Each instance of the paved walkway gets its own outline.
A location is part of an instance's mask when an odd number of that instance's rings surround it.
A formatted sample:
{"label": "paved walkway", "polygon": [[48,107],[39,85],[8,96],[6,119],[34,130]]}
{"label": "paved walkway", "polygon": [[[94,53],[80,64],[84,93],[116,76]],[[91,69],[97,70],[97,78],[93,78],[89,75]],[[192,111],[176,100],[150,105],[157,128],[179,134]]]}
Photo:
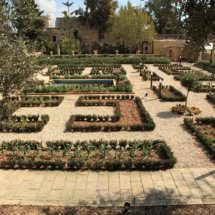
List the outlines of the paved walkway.
{"label": "paved walkway", "polygon": [[130,172],[100,172],[82,171],[78,172],[56,171],[51,171],[5,170],[0,170],[0,204],[44,205],[60,205],[64,206],[68,205],[73,206],[81,205],[96,206],[122,206],[127,201],[134,205],[150,205],[195,204],[215,204],[215,168],[200,168],[198,169],[174,169],[165,171],[145,172],[140,172],[136,171]]}

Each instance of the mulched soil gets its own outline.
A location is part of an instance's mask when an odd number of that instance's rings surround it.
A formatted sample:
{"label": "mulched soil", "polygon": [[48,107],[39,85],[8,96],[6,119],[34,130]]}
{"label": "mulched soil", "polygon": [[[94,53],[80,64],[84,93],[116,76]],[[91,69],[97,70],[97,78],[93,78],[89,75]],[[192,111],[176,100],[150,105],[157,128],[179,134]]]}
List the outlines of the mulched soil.
{"label": "mulched soil", "polygon": [[[137,106],[136,102],[133,100],[113,100],[120,103],[121,117],[119,121],[115,122],[108,121],[106,122],[102,122],[98,121],[94,122],[82,121],[76,121],[75,120],[74,125],[83,126],[89,125],[93,123],[93,124],[105,126],[104,125],[114,125],[118,124],[123,125],[128,125],[139,124],[143,123],[139,112],[140,111]],[[108,101],[106,100],[100,100],[98,101],[104,102]],[[105,113],[102,115],[106,115]]]}
{"label": "mulched soil", "polygon": [[[0,208],[0,214],[3,215],[41,215],[122,215],[123,207],[101,207],[103,208],[95,207],[73,207],[51,206],[32,206],[10,205],[2,205]],[[140,207],[136,207],[136,209],[132,208],[129,212],[125,213],[128,215],[211,215],[215,214],[215,205],[184,205],[180,206],[160,206]]]}
{"label": "mulched soil", "polygon": [[162,88],[162,91],[161,92],[163,96],[174,98],[178,98],[181,96],[177,96],[173,91],[172,93],[169,89],[165,88]]}
{"label": "mulched soil", "polygon": [[203,124],[200,124],[196,125],[198,124],[194,125],[199,129],[200,129],[203,134],[209,139],[214,139],[215,141],[215,127],[211,124],[207,125]]}

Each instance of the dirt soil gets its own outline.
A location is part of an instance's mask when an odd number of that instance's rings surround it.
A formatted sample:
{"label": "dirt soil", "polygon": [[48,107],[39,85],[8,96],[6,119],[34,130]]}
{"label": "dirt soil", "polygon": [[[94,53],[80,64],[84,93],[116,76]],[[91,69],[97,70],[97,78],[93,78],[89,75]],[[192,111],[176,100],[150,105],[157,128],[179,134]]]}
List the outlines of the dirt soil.
{"label": "dirt soil", "polygon": [[[2,205],[0,208],[0,214],[3,215],[122,215],[123,210],[123,206],[121,207],[101,207],[103,208],[95,207],[73,207],[51,206],[35,206],[27,205],[29,206],[13,205]],[[180,206],[149,206],[132,208],[125,214],[130,215],[211,215],[215,214],[215,205],[184,205]]]}
{"label": "dirt soil", "polygon": [[[143,123],[140,115],[139,110],[135,101],[133,100],[115,100],[118,101],[120,103],[121,117],[119,121],[115,122],[109,122],[111,121],[105,122],[100,122],[98,121],[93,123],[93,124],[105,126],[103,125],[111,125],[115,124],[126,125],[140,124]],[[83,126],[89,125],[92,124],[92,122],[82,121],[76,121],[75,120],[74,125]],[[108,100],[99,100],[102,102],[106,102]],[[105,113],[104,114],[105,116]]]}
{"label": "dirt soil", "polygon": [[162,95],[168,97],[175,98],[179,98],[179,96],[175,95],[175,93],[170,91],[169,89],[165,88],[163,88],[162,91]]}

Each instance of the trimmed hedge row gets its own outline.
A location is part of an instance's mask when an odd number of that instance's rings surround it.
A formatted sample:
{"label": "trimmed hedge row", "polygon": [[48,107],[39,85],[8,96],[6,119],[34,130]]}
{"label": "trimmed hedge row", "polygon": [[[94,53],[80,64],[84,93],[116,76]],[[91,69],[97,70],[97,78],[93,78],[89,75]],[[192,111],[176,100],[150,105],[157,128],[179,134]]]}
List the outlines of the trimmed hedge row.
{"label": "trimmed hedge row", "polygon": [[207,94],[206,96],[207,100],[211,102],[211,103],[215,103],[215,95],[210,93],[211,94]]}
{"label": "trimmed hedge row", "polygon": [[[105,65],[116,64],[134,64],[132,63],[138,64],[142,62],[142,58],[140,58],[144,55],[140,55],[138,56],[132,55],[132,58],[130,58],[130,55],[124,56],[126,57],[121,56],[107,57],[103,57],[98,55],[96,56],[90,56],[79,58],[78,56],[68,58],[60,56],[56,58],[55,57],[51,57],[48,59],[44,57],[39,57],[38,59],[38,63],[41,64],[60,65],[76,65],[87,66],[102,65],[107,66]],[[156,63],[159,64],[167,64],[171,62],[169,58],[163,57],[148,57],[146,54],[146,59],[145,63],[148,64],[152,64]]]}
{"label": "trimmed hedge row", "polygon": [[[213,139],[208,139],[207,136],[198,129],[196,128],[194,124],[193,119],[188,118],[184,118],[184,123],[189,130],[196,135],[197,139],[214,155],[215,155],[215,138]],[[213,117],[207,117],[203,118],[196,118],[196,122],[199,124],[200,123],[210,125],[208,124],[212,124],[214,128],[215,126],[215,118]]]}
{"label": "trimmed hedge row", "polygon": [[202,69],[207,71],[213,73],[215,72],[215,63],[214,63],[211,65],[209,61],[202,61],[198,62],[198,63],[193,66],[195,66]]}
{"label": "trimmed hedge row", "polygon": [[[41,115],[40,120],[41,118],[41,121],[37,121],[39,120],[39,117],[33,115],[29,116],[25,116],[10,116],[8,120],[4,119],[4,121],[1,121],[0,124],[0,132],[14,132],[18,133],[29,132],[40,132],[48,122],[49,120],[49,116],[47,115]],[[28,122],[27,120],[28,118]]]}
{"label": "trimmed hedge row", "polygon": [[[107,141],[103,140],[95,141],[97,140],[83,141],[84,142],[77,141],[75,144],[70,141],[46,141],[47,148],[42,149],[42,144],[37,141],[25,141],[15,140],[8,142],[4,142],[0,145],[2,150],[13,151],[13,158],[9,160],[4,159],[4,161],[0,162],[0,167],[9,169],[13,168],[42,169],[66,169],[79,170],[85,168],[90,169],[105,170],[137,169],[141,170],[145,169],[166,168],[172,168],[177,161],[172,152],[170,148],[165,141],[161,140],[147,141],[149,140],[139,141],[131,141],[121,140],[118,142],[115,140]],[[109,150],[115,151],[115,154],[120,153],[116,147],[118,144],[126,153],[127,157],[123,157],[123,159],[117,159],[117,155],[115,159],[108,159],[108,156],[104,159],[98,158],[90,162],[90,156],[83,157],[84,152],[91,153],[91,151],[98,150],[103,153],[103,157]],[[138,159],[134,159],[137,151],[141,150],[145,150],[147,146],[152,147],[157,147],[162,158],[154,160],[149,157],[144,153],[146,157],[141,157]],[[60,150],[62,153],[63,157],[58,158],[58,160],[54,159],[51,160],[43,158],[38,158],[37,154],[40,154],[41,149],[43,152],[48,151],[54,153]],[[29,159],[16,156],[16,152],[20,151],[25,154],[30,153],[32,149],[37,151],[34,158]],[[68,159],[64,159],[70,150],[73,150],[75,155]],[[81,156],[77,156],[78,151]],[[3,152],[0,156],[4,156]],[[127,143],[130,145],[126,147]]]}
{"label": "trimmed hedge row", "polygon": [[[141,116],[143,120],[144,118],[144,123],[142,124],[136,124],[128,126],[129,125],[107,125],[103,126],[91,124],[92,125],[83,126],[79,126],[73,125],[77,118],[78,116],[78,120],[86,120],[93,121],[97,120],[104,121],[108,121],[109,117],[110,116],[103,116],[105,117],[93,115],[86,116],[82,115],[71,115],[70,118],[66,124],[66,131],[115,131],[119,131],[123,130],[126,131],[130,128],[131,131],[139,131],[150,130],[154,130],[155,126],[155,124],[149,113],[146,110],[142,104],[140,97],[136,97],[135,100],[140,110]],[[115,115],[110,117],[112,122],[118,121],[120,118],[121,114],[120,110],[120,106],[118,102],[111,101],[103,102],[97,101],[93,102],[89,101],[83,102],[83,100],[87,97],[80,96],[76,103],[76,105],[81,106],[92,106],[102,106],[100,105],[116,106],[116,110]],[[95,96],[88,97],[89,100],[98,99],[102,98],[103,99],[107,98],[108,100],[112,96],[108,95],[103,97],[104,96],[93,95]],[[129,94],[124,96],[122,94],[121,98],[124,99],[133,99],[133,96],[129,98]],[[117,94],[116,98],[119,99],[119,97]]]}
{"label": "trimmed hedge row", "polygon": [[[175,102],[176,101],[186,101],[186,96],[180,91],[175,88],[176,87],[169,85],[171,86],[167,86],[166,89],[167,87],[170,89],[168,90],[172,92],[177,96],[179,97],[167,97],[162,94],[162,89],[161,92],[161,99],[165,101]],[[152,89],[158,96],[159,94],[159,89],[155,86],[153,86]]]}

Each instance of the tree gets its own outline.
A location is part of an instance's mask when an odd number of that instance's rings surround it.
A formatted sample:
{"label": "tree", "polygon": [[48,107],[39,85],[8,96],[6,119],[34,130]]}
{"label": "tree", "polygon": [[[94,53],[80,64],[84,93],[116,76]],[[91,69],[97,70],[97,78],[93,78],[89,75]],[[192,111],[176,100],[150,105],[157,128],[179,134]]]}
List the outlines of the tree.
{"label": "tree", "polygon": [[17,36],[21,37],[30,43],[35,42],[42,43],[45,24],[43,18],[42,20],[41,15],[44,11],[40,11],[37,5],[34,0],[11,0],[11,7],[12,11],[11,12],[14,18],[12,21],[12,25],[17,29]]}
{"label": "tree", "polygon": [[[205,51],[205,45],[207,45],[210,41],[214,41],[214,40],[215,32],[215,1],[213,0],[184,0],[182,5],[184,20],[184,26],[187,36],[187,46],[194,47],[200,52],[201,51]],[[213,62],[214,58],[214,47],[211,53],[211,63]],[[215,42],[214,42],[214,46],[215,46]]]}
{"label": "tree", "polygon": [[118,6],[118,2],[113,0],[85,0],[84,2],[85,8],[85,12],[81,7],[77,13],[79,14],[80,22],[84,25],[89,24],[90,28],[95,28],[97,31],[99,35],[99,39],[100,41],[103,37],[104,32],[110,27],[109,18],[111,14],[111,11],[115,11]]}
{"label": "tree", "polygon": [[60,40],[62,48],[62,51],[65,53],[71,54],[73,50],[74,51],[78,51],[80,46],[80,42],[78,39],[78,31],[77,24],[75,27],[74,24],[76,23],[77,19],[74,17],[71,16],[75,13],[76,13],[76,11],[72,11],[70,14],[70,7],[74,4],[69,2],[63,3],[63,4],[68,7],[68,11],[64,11],[62,12],[64,15],[63,22],[64,20],[64,27],[61,29],[63,33],[62,32],[62,36]]}
{"label": "tree", "polygon": [[[18,37],[15,33],[11,31],[11,28],[8,28],[14,20],[14,15],[11,9],[11,5],[4,2],[0,2],[0,32],[2,32],[0,35],[0,77],[1,93],[3,97],[6,97],[17,93],[22,92],[23,87],[29,83],[34,77],[35,72],[36,64],[35,65],[36,58],[28,52],[28,54],[26,50],[30,51],[33,46],[32,44],[26,44],[25,41]],[[27,10],[28,5],[22,6]]]}
{"label": "tree", "polygon": [[141,8],[133,7],[129,1],[126,6],[121,6],[118,13],[117,14],[113,14],[111,18],[111,35],[116,39],[126,44],[130,51],[136,47],[137,45],[143,41],[147,41],[151,42],[154,38],[154,24],[147,12],[143,9]]}
{"label": "tree", "polygon": [[170,33],[174,34],[181,33],[182,31],[181,11],[179,5],[180,1],[182,0],[148,0],[145,5],[146,10],[150,13],[155,24],[156,31],[161,34]]}
{"label": "tree", "polygon": [[201,84],[197,75],[190,73],[186,74],[183,74],[182,78],[181,79],[181,85],[185,87],[187,90],[187,97],[185,103],[185,107],[187,107],[187,105],[188,95],[190,91],[195,89],[196,88],[200,86],[200,84]]}

